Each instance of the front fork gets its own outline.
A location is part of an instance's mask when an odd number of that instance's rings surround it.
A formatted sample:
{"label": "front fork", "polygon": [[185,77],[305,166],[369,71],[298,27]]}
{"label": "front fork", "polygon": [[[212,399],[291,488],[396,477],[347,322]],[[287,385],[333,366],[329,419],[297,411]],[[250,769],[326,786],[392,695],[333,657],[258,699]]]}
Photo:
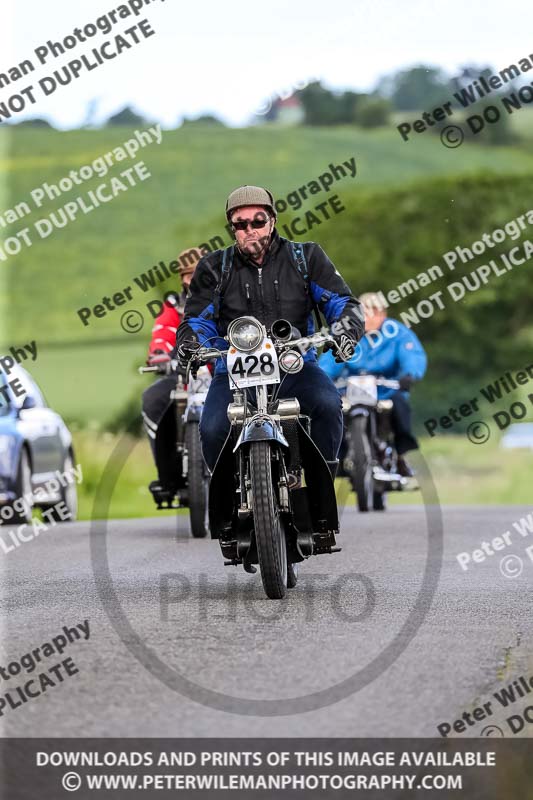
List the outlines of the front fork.
{"label": "front fork", "polygon": [[[239,494],[238,515],[239,519],[246,519],[253,511],[253,501],[251,491],[250,469],[249,462],[249,448],[240,447],[238,453],[239,479]],[[289,483],[288,474],[285,461],[279,447],[271,448],[271,457],[272,463],[277,463],[277,469],[275,473],[278,477],[273,482],[273,486],[277,489],[276,494],[278,498],[279,507],[280,511],[289,513],[291,509],[289,497]]]}

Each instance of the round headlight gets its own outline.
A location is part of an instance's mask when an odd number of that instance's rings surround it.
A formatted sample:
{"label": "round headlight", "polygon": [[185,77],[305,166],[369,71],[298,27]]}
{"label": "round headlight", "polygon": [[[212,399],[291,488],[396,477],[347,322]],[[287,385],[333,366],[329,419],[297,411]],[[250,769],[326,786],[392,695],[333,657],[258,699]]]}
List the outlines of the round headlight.
{"label": "round headlight", "polygon": [[255,318],[245,317],[233,321],[228,328],[227,336],[230,344],[239,351],[250,352],[256,349],[261,343],[265,335],[263,327]]}

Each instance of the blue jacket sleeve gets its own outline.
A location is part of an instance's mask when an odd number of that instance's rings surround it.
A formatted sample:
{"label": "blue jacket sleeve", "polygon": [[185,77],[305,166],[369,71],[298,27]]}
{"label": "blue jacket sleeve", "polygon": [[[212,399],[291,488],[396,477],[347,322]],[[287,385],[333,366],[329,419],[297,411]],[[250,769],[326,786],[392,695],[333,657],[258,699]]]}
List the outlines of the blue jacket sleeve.
{"label": "blue jacket sleeve", "polygon": [[426,372],[427,362],[427,357],[423,347],[420,341],[414,332],[403,325],[398,339],[397,346],[398,348],[397,353],[399,369],[398,370],[398,378],[409,374],[416,380],[421,380]]}
{"label": "blue jacket sleeve", "polygon": [[[312,242],[307,244],[310,283],[310,287],[313,299],[326,319],[334,334],[345,332],[350,333],[356,342],[363,336],[365,327],[363,310],[360,302],[354,296],[349,287],[326,254],[318,244]],[[339,330],[334,330],[336,322]]]}
{"label": "blue jacket sleeve", "polygon": [[337,379],[340,376],[345,365],[342,363],[337,363],[331,350],[330,350],[320,356],[318,364],[321,369],[333,380]]}
{"label": "blue jacket sleeve", "polygon": [[185,305],[185,316],[177,331],[177,346],[188,340],[198,341],[202,346],[212,346],[226,349],[227,345],[221,336],[214,319],[214,308],[213,304],[214,292],[219,280],[219,273],[214,263],[214,259],[204,256],[198,263],[190,287],[190,293]]}

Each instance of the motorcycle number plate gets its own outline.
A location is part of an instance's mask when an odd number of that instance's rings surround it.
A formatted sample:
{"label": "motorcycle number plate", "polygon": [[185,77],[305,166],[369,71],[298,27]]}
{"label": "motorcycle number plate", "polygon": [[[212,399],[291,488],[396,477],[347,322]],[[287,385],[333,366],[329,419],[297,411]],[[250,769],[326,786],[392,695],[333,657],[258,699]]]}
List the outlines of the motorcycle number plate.
{"label": "motorcycle number plate", "polygon": [[350,406],[363,404],[362,405],[376,406],[377,402],[377,388],[376,379],[372,376],[355,376],[349,378],[347,382],[346,398]]}
{"label": "motorcycle number plate", "polygon": [[251,353],[242,352],[233,347],[228,350],[227,367],[231,382],[239,388],[244,388],[264,384],[280,383],[280,373],[277,354],[272,341],[266,338],[258,350]]}
{"label": "motorcycle number plate", "polygon": [[189,389],[189,394],[198,394],[207,393],[211,382],[211,374],[208,368],[202,365],[198,371],[196,378],[190,378],[188,389]]}

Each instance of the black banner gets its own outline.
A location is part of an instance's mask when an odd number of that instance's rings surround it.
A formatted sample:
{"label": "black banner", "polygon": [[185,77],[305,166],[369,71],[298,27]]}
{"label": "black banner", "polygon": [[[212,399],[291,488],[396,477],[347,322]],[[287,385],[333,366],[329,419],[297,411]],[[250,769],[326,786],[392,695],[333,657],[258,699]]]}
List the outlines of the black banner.
{"label": "black banner", "polygon": [[239,798],[326,797],[350,798],[358,795],[370,798],[441,798],[464,797],[470,800],[495,800],[533,797],[533,744],[532,740],[472,739],[223,739],[36,739],[5,739],[1,741],[3,798],[10,800],[74,797],[157,798],[166,796],[194,798],[235,797]]}

